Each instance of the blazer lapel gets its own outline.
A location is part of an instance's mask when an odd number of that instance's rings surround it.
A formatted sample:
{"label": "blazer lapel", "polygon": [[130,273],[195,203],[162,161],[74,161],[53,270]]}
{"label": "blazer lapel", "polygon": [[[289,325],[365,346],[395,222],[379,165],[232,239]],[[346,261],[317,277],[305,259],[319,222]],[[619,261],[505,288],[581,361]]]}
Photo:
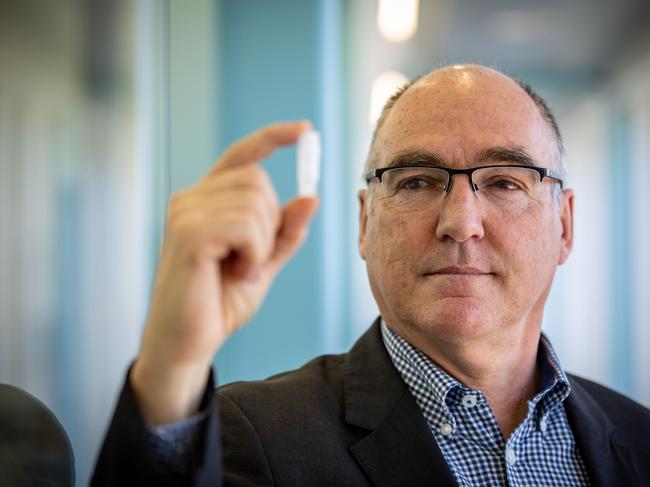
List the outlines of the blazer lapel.
{"label": "blazer lapel", "polygon": [[570,375],[572,391],[565,403],[565,408],[570,425],[575,437],[579,452],[584,463],[591,483],[595,487],[605,487],[615,485],[636,485],[635,480],[629,476],[634,471],[633,466],[628,464],[624,449],[616,440],[614,426],[608,417],[584,387],[579,383],[580,379]]}
{"label": "blazer lapel", "polygon": [[383,345],[378,319],[371,328],[357,343],[346,358],[344,377],[345,411],[346,422],[369,430],[369,434],[349,448],[351,453],[374,484],[381,486],[407,485],[412,486],[456,486],[452,475],[422,413],[407,387],[394,367]]}

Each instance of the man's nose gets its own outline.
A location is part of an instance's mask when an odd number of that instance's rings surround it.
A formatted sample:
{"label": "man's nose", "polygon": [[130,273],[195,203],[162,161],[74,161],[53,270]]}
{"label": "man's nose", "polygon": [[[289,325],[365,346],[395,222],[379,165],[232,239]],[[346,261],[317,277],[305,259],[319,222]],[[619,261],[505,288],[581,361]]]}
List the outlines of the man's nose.
{"label": "man's nose", "polygon": [[472,190],[472,184],[468,176],[459,174],[453,177],[448,192],[444,195],[439,207],[438,223],[436,229],[436,237],[441,240],[450,238],[458,242],[463,242],[472,238],[482,239],[484,235],[483,221],[484,217],[484,208],[476,193]]}

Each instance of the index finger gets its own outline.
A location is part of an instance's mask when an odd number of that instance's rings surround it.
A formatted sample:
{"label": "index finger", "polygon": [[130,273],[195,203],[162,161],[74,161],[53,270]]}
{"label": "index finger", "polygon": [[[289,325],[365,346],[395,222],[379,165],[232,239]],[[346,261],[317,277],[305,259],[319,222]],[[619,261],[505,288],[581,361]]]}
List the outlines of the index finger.
{"label": "index finger", "polygon": [[237,141],[227,149],[215,167],[234,167],[240,165],[257,163],[259,161],[271,155],[277,148],[295,143],[302,132],[311,128],[311,124],[307,121],[299,121],[297,122],[283,122],[270,124]]}

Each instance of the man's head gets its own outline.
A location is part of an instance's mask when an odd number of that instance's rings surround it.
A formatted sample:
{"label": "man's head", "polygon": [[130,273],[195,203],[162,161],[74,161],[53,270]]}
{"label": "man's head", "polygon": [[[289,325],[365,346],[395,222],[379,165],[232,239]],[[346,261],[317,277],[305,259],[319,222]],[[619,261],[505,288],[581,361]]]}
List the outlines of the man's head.
{"label": "man's head", "polygon": [[[360,191],[360,253],[366,261],[371,286],[383,317],[392,326],[415,343],[431,338],[447,342],[463,342],[491,336],[496,338],[511,330],[538,332],[544,305],[556,267],[567,259],[572,245],[572,191],[563,191],[554,179],[544,177],[528,195],[524,205],[495,204],[490,191],[515,188],[500,180],[476,191],[471,188],[467,174],[458,174],[452,177],[449,188],[436,203],[422,203],[417,207],[396,207],[378,178],[370,178],[368,190]],[[458,66],[440,69],[420,78],[389,103],[378,125],[368,157],[368,170],[414,162],[460,169],[491,165],[522,164],[563,172],[561,140],[553,119],[543,101],[520,84],[500,73],[480,66]]]}

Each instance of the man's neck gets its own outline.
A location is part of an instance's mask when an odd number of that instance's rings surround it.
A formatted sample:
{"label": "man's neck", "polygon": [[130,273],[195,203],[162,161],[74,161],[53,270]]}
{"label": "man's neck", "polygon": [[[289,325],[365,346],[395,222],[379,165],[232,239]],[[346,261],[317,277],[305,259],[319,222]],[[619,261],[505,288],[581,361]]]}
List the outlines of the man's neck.
{"label": "man's neck", "polygon": [[419,349],[447,373],[466,386],[479,391],[484,395],[493,412],[505,439],[509,436],[528,414],[528,400],[532,398],[539,386],[539,376],[537,364],[537,354],[539,343],[539,328],[535,333],[507,334],[497,337],[490,337],[479,340],[460,343],[441,342],[429,337],[424,338],[412,333],[408,333],[408,341]]}

